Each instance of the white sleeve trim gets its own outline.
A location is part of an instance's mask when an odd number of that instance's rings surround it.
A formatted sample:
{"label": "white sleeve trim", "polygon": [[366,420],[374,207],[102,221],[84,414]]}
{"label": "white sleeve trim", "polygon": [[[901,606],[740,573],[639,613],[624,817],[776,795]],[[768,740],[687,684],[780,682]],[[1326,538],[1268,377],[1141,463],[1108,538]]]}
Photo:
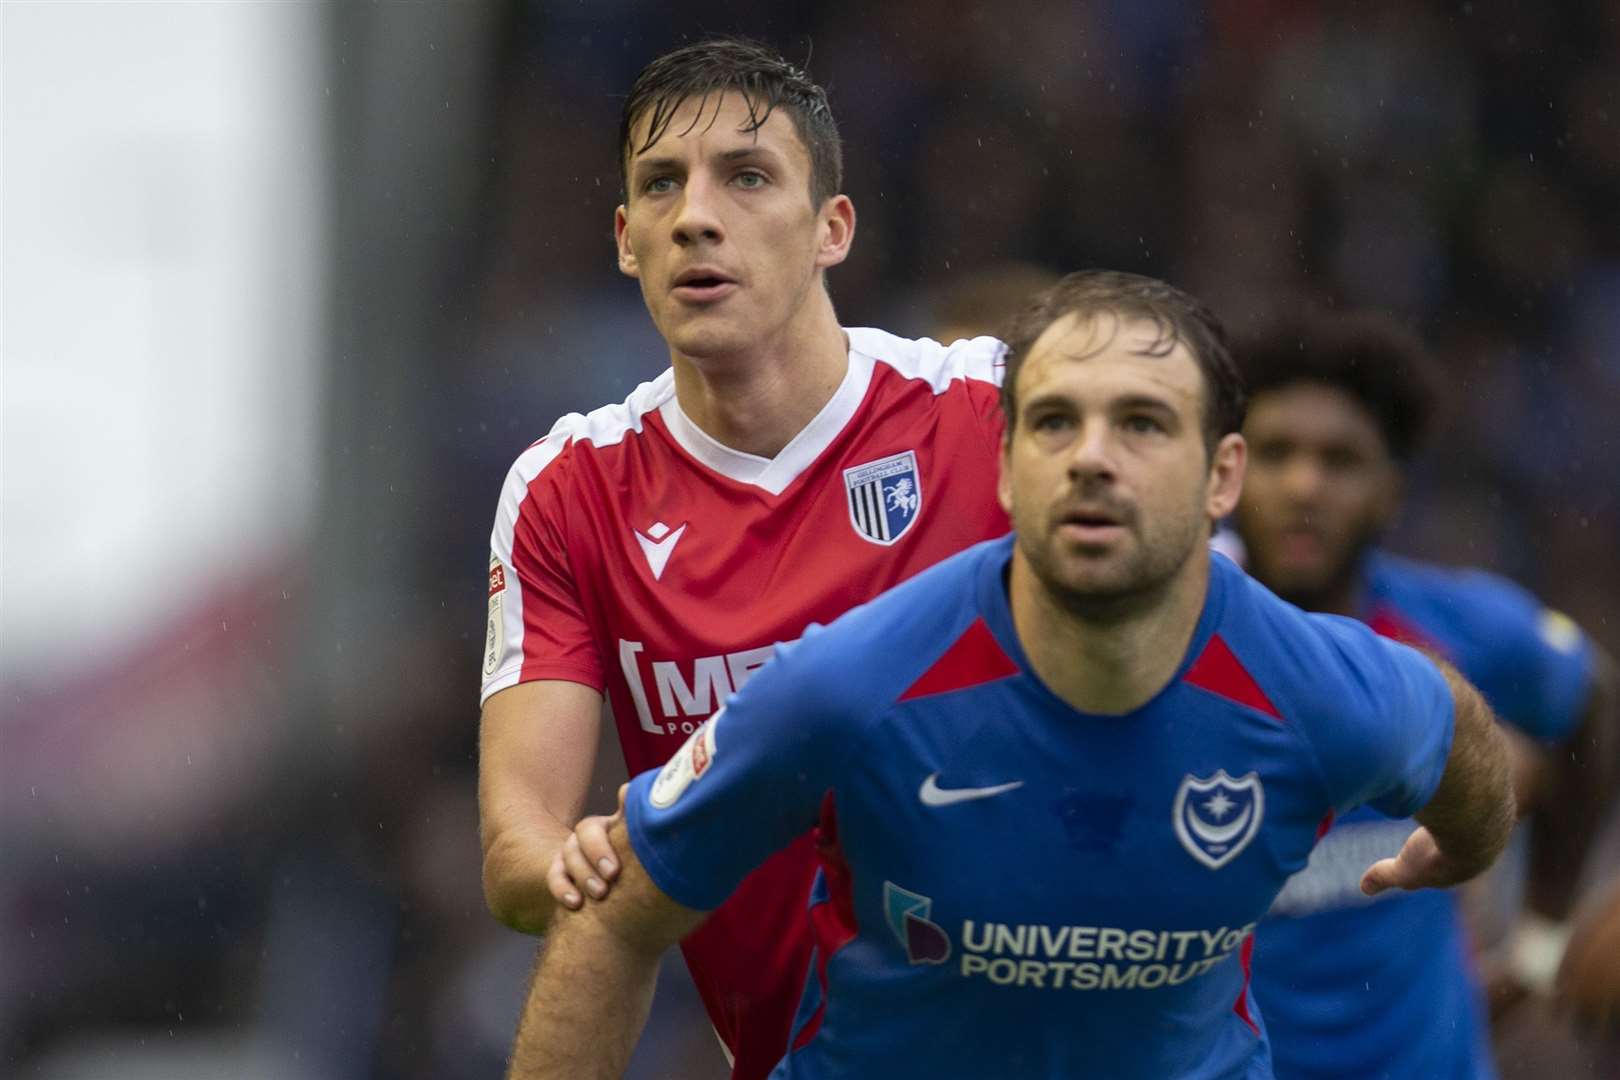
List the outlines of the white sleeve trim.
{"label": "white sleeve trim", "polygon": [[997,339],[986,336],[959,340],[946,346],[929,338],[907,339],[872,328],[848,328],[852,349],[889,366],[906,377],[926,381],[936,394],[943,393],[955,380],[972,380],[999,386],[1003,379],[1005,345]]}

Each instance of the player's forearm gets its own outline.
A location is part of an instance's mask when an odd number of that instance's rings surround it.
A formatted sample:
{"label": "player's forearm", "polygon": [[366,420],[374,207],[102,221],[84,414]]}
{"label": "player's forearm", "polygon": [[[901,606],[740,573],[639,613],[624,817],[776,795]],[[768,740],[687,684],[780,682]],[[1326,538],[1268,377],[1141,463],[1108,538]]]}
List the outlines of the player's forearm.
{"label": "player's forearm", "polygon": [[1451,667],[1440,664],[1453,694],[1455,725],[1452,748],[1443,778],[1433,798],[1416,816],[1434,838],[1457,881],[1466,880],[1488,867],[1499,855],[1506,844],[1516,816],[1507,743],[1486,703],[1476,690]]}
{"label": "player's forearm", "polygon": [[1570,916],[1587,854],[1620,785],[1620,718],[1617,714],[1615,666],[1608,657],[1600,652],[1595,661],[1593,686],[1574,734],[1563,744],[1548,750],[1546,796],[1531,807],[1530,871],[1525,902],[1532,911],[1548,919],[1561,920]]}
{"label": "player's forearm", "polygon": [[598,908],[594,904],[579,912],[559,911],[555,930],[544,944],[525,1005],[508,1074],[509,1080],[614,1080],[622,1076],[647,1017],[655,985],[661,949],[630,941],[609,931],[596,917]]}
{"label": "player's forearm", "polygon": [[560,907],[549,890],[546,878],[554,856],[570,835],[571,827],[549,816],[538,820],[508,826],[493,835],[485,847],[482,872],[482,880],[486,903],[496,918],[509,927],[524,933],[539,934],[547,930]]}

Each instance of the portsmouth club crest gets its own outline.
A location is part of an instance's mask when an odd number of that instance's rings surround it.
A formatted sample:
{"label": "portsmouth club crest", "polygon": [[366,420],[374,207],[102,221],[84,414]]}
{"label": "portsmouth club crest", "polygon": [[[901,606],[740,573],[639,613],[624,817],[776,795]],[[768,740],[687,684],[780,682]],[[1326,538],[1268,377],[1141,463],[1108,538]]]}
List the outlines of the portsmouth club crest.
{"label": "portsmouth club crest", "polygon": [[910,450],[845,470],[844,476],[852,526],[863,539],[884,546],[892,545],[910,529],[920,514],[922,496],[919,471],[915,452]]}
{"label": "portsmouth club crest", "polygon": [[1238,855],[1252,840],[1257,833],[1263,817],[1264,803],[1263,789],[1255,771],[1235,781],[1223,770],[1219,770],[1207,780],[1188,774],[1183,778],[1174,801],[1174,830],[1181,843],[1192,856],[1211,870],[1218,870]]}

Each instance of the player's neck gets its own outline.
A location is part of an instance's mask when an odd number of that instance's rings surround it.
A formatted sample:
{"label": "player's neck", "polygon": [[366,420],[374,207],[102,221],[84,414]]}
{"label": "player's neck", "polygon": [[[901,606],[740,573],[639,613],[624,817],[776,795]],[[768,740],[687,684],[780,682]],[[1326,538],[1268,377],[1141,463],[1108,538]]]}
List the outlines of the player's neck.
{"label": "player's neck", "polygon": [[1038,581],[1027,563],[1015,552],[1009,584],[1010,605],[1019,640],[1037,675],[1054,693],[1081,712],[1119,716],[1143,706],[1165,687],[1181,664],[1200,617],[1209,586],[1208,558],[1191,557],[1178,573],[1152,594],[1082,612],[1060,601]]}
{"label": "player's neck", "polygon": [[710,437],[733,450],[773,459],[825,406],[844,379],[848,366],[848,341],[823,290],[817,289],[803,317],[794,320],[776,338],[760,343],[741,354],[698,359],[672,354],[677,400],[689,420]]}

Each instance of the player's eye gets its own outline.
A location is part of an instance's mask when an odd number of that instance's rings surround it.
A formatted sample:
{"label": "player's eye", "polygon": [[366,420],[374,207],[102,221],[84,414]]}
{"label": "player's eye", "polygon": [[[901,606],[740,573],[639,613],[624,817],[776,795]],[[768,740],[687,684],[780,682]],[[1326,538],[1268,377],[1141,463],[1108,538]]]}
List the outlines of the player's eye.
{"label": "player's eye", "polygon": [[1290,452],[1290,448],[1287,444],[1278,442],[1262,442],[1251,446],[1251,458],[1255,461],[1270,465],[1280,464],[1288,459]]}
{"label": "player's eye", "polygon": [[1356,468],[1361,462],[1360,456],[1352,450],[1344,448],[1333,448],[1326,451],[1322,456],[1323,467],[1333,471],[1346,471]]}
{"label": "player's eye", "polygon": [[763,173],[753,170],[747,170],[737,174],[733,181],[740,187],[746,189],[756,189],[766,185],[767,179]]}
{"label": "player's eye", "polygon": [[1051,412],[1036,415],[1030,421],[1031,429],[1038,432],[1057,432],[1067,430],[1073,426],[1073,419],[1066,414]]}
{"label": "player's eye", "polygon": [[1158,419],[1146,414],[1134,414],[1127,417],[1124,423],[1125,429],[1135,434],[1154,434],[1166,431],[1164,426]]}
{"label": "player's eye", "polygon": [[674,178],[666,175],[652,177],[643,184],[643,191],[647,194],[663,194],[668,193],[674,189],[675,183]]}

